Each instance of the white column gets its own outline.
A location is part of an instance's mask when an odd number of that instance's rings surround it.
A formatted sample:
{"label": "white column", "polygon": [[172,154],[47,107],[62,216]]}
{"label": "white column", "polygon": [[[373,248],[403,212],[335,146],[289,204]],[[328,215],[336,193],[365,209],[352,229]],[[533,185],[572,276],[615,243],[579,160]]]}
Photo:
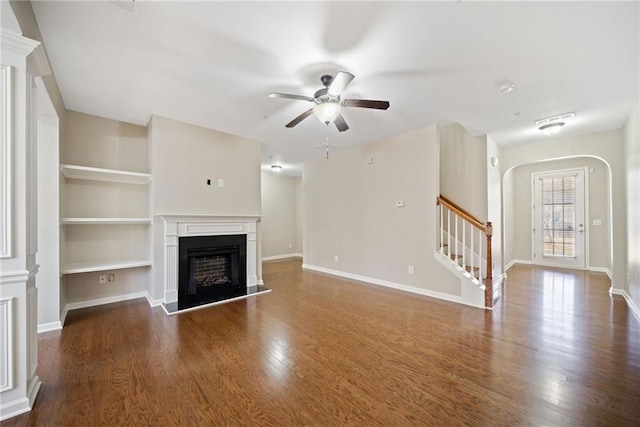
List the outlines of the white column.
{"label": "white column", "polygon": [[32,407],[41,384],[37,372],[37,294],[35,279],[38,267],[35,262],[37,247],[37,155],[36,148],[37,126],[36,95],[34,77],[51,73],[39,43],[12,32],[0,29],[0,120],[2,125],[0,131],[0,191],[2,198],[0,209],[0,331],[0,421],[28,411]]}

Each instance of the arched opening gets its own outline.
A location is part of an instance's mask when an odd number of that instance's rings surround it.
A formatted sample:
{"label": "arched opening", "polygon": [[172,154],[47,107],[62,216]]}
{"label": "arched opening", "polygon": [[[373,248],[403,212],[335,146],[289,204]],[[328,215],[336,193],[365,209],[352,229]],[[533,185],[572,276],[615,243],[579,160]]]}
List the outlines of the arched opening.
{"label": "arched opening", "polygon": [[586,168],[588,177],[587,197],[585,201],[586,222],[586,259],[585,270],[604,272],[611,278],[613,267],[613,231],[612,172],[609,163],[600,157],[591,155],[572,156],[553,158],[532,162],[523,162],[508,169],[502,177],[503,255],[503,267],[505,272],[515,263],[536,264],[533,254],[532,234],[532,192],[531,175],[535,173],[574,168]]}

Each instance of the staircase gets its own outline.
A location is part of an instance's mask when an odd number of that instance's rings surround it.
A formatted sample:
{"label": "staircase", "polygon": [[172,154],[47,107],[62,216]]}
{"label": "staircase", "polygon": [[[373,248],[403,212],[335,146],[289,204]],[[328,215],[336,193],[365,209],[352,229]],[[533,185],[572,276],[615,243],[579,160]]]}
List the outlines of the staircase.
{"label": "staircase", "polygon": [[[483,306],[489,309],[493,309],[493,287],[491,241],[493,229],[490,221],[484,223],[459,206],[440,195],[437,199],[439,225],[438,229],[437,246],[433,256],[461,278],[461,291],[463,299],[467,300],[470,305]],[[481,298],[480,292],[484,292],[484,302]]]}

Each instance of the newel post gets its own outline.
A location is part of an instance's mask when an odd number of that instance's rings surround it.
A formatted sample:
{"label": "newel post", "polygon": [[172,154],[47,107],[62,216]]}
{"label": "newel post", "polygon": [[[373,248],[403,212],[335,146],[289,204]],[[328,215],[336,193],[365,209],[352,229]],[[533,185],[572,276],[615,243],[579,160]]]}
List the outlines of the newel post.
{"label": "newel post", "polygon": [[485,306],[489,308],[493,307],[493,288],[492,265],[492,240],[493,228],[491,222],[487,222],[485,228],[485,232],[487,244],[486,250],[487,256],[486,274],[485,283]]}

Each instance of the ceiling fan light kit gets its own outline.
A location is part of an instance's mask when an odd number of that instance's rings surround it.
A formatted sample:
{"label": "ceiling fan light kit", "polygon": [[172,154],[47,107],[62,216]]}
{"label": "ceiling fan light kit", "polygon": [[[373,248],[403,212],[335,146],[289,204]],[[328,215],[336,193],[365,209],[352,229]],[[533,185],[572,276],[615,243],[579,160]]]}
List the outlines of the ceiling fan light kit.
{"label": "ceiling fan light kit", "polygon": [[353,107],[386,110],[390,105],[388,101],[353,99],[341,100],[340,94],[353,79],[355,75],[340,70],[335,77],[328,75],[323,75],[320,80],[325,87],[316,91],[313,97],[293,94],[279,93],[270,93],[268,96],[272,98],[282,98],[300,100],[310,102],[315,102],[315,106],[307,110],[284,126],[290,128],[294,127],[307,117],[313,114],[323,123],[327,125],[333,122],[340,133],[350,129],[342,115],[342,107]]}

